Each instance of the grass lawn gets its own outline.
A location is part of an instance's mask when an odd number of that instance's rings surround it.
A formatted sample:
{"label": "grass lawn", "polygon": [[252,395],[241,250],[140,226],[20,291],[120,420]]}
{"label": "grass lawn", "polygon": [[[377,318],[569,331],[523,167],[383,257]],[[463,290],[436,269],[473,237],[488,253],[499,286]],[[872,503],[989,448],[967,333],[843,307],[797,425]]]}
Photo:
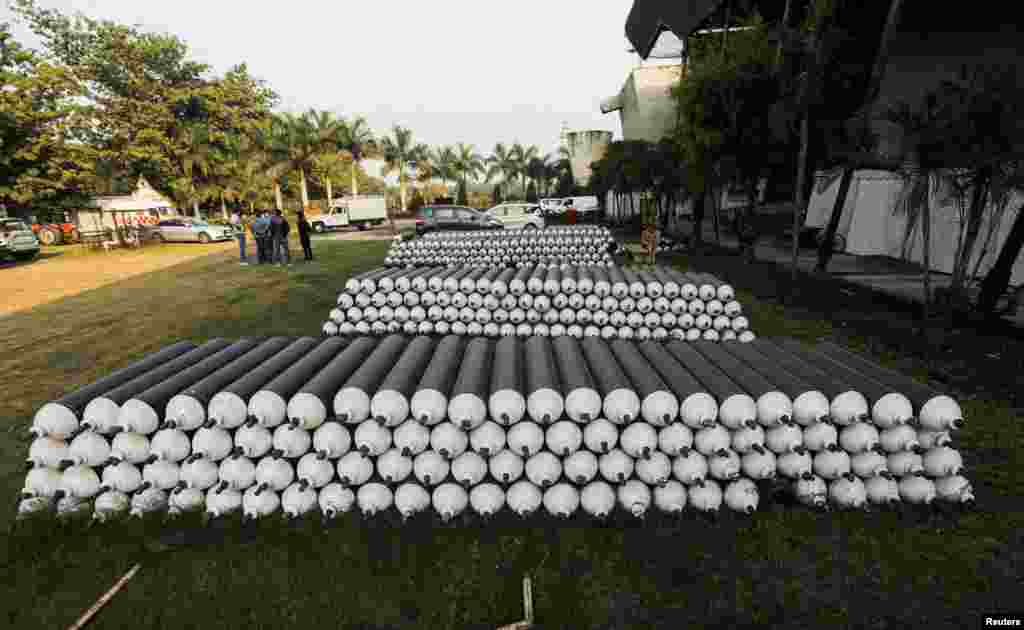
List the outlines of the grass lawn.
{"label": "grass lawn", "polygon": [[[280,628],[301,624],[313,627],[492,628],[522,619],[520,584],[524,572],[532,575],[538,628],[765,627],[904,627],[925,622],[932,628],[974,627],[982,611],[1015,610],[1021,586],[1024,513],[1017,470],[1022,444],[1020,424],[1007,403],[980,397],[963,402],[969,425],[958,437],[979,495],[980,511],[963,515],[922,511],[820,514],[787,505],[781,496],[763,498],[763,508],[750,519],[725,514],[712,522],[690,512],[679,521],[652,515],[644,523],[624,518],[602,525],[583,517],[560,523],[542,515],[525,522],[505,515],[485,525],[473,517],[445,526],[427,516],[402,525],[394,516],[365,521],[355,514],[324,527],[315,519],[288,526],[274,519],[244,530],[232,523],[217,528],[209,545],[168,547],[151,543],[170,528],[148,520],[95,528],[33,520],[6,537],[0,571],[0,626],[12,628],[66,627],[136,561],[144,568],[92,623],[95,628]],[[348,274],[377,265],[388,243],[315,241],[319,262],[290,269],[239,267],[232,256],[216,255],[137,277],[0,320],[0,367],[5,395],[0,401],[0,480],[10,507],[24,475],[20,465],[29,443],[22,435],[38,405],[177,339],[271,334],[316,334]],[[722,276],[734,283],[759,335],[831,336],[860,347],[866,340],[811,308],[781,306],[763,292],[771,270],[730,268],[727,259],[675,260]],[[10,508],[0,513],[5,531],[12,514]],[[892,352],[885,358],[916,371]]]}

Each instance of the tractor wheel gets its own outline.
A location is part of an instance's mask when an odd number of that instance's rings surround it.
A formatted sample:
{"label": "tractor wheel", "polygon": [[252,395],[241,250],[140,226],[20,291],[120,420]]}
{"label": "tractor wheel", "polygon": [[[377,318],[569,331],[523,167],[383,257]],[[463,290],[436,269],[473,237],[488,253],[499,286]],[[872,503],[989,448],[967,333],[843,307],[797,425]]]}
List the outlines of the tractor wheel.
{"label": "tractor wheel", "polygon": [[199,242],[202,244],[208,244],[211,242],[211,238],[209,234],[208,234],[204,232],[199,235]]}
{"label": "tractor wheel", "polygon": [[38,237],[39,241],[44,245],[51,246],[59,244],[63,241],[61,233],[53,228],[48,227],[44,227],[39,230]]}
{"label": "tractor wheel", "polygon": [[325,232],[325,225],[321,222],[315,222],[312,226],[315,233],[321,234]]}

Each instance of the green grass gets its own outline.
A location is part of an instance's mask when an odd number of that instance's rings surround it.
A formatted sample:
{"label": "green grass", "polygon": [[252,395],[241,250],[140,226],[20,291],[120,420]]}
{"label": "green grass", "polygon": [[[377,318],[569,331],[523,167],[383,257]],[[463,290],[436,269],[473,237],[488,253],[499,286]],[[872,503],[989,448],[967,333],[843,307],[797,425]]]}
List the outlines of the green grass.
{"label": "green grass", "polygon": [[[651,515],[644,523],[622,517],[603,525],[582,517],[559,523],[541,515],[524,521],[505,515],[485,524],[472,517],[444,526],[428,516],[403,524],[392,516],[367,521],[355,514],[324,527],[315,518],[289,527],[277,521],[258,523],[250,533],[229,521],[210,545],[161,548],[151,541],[172,528],[154,520],[94,527],[33,520],[6,537],[0,571],[0,626],[12,628],[66,627],[137,560],[143,570],[92,622],[95,628],[281,628],[300,624],[312,627],[492,628],[522,619],[520,582],[524,573],[532,576],[538,628],[764,627],[902,627],[927,623],[932,629],[976,626],[979,612],[1012,609],[1021,580],[1024,518],[1017,467],[1022,447],[1020,424],[1004,402],[981,398],[963,403],[971,423],[960,439],[982,502],[980,510],[969,514],[921,511],[818,514],[766,496],[764,508],[750,519],[725,515],[712,522],[691,513],[678,520]],[[269,334],[315,334],[349,273],[377,265],[388,243],[316,241],[319,262],[306,268],[240,268],[229,255],[211,256],[0,320],[0,369],[4,375],[0,479],[10,506],[24,476],[19,464],[29,443],[21,435],[37,405],[176,339]],[[870,339],[840,332],[844,326],[801,307],[784,307],[760,295],[765,276],[739,268],[720,271],[727,261],[679,259],[703,271],[719,272],[736,285],[756,331],[763,336],[783,334],[809,340],[828,335],[862,348]],[[187,520],[174,526],[193,531],[199,524]],[[978,454],[1000,452],[1003,460]],[[10,509],[0,516],[8,525]]]}

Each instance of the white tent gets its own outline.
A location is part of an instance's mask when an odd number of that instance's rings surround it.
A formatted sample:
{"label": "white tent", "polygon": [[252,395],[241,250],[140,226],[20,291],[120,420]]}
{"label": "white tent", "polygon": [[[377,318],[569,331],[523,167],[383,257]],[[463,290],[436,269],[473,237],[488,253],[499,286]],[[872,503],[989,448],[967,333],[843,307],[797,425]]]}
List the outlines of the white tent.
{"label": "white tent", "polygon": [[[845,237],[847,254],[886,256],[921,263],[923,251],[923,239],[918,221],[904,251],[904,240],[907,222],[906,214],[894,212],[900,201],[906,181],[899,175],[888,171],[862,170],[854,174],[837,233]],[[963,226],[961,212],[945,190],[940,190],[933,179],[930,193],[931,225],[931,268],[937,272],[952,273]],[[987,210],[968,270],[973,271],[978,259],[983,256],[977,273],[982,278],[996,259],[1024,198],[1015,193],[1001,213]],[[805,222],[806,227],[825,228],[838,194],[839,172],[816,174],[816,184],[812,193]],[[1024,284],[1024,258],[1019,258],[1012,271],[1011,286]]]}

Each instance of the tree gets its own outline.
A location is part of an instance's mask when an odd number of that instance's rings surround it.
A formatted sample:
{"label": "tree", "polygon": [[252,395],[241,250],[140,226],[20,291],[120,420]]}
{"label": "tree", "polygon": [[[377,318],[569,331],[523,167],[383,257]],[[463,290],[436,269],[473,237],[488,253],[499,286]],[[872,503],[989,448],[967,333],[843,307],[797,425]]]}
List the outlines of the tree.
{"label": "tree", "polygon": [[339,151],[347,150],[348,140],[348,131],[346,122],[328,111],[320,111],[310,110],[308,114],[311,126],[318,141],[316,146],[319,150],[312,158],[311,168],[316,174],[325,187],[327,205],[328,209],[333,202],[333,194],[332,177],[338,175],[341,166],[347,166]]}
{"label": "tree", "polygon": [[510,152],[513,165],[513,177],[518,177],[522,183],[523,197],[526,198],[526,179],[528,176],[528,167],[531,160],[537,157],[539,150],[536,146],[525,147],[516,142],[513,146]]}
{"label": "tree", "polygon": [[546,156],[544,158],[538,157],[532,157],[528,162],[525,169],[526,175],[530,178],[531,182],[532,196],[528,189],[527,196],[527,201],[532,202],[536,202],[541,193],[547,171]]}
{"label": "tree", "polygon": [[475,146],[458,143],[455,150],[455,160],[454,167],[459,179],[458,203],[464,205],[468,204],[468,180],[476,181],[480,175],[487,173],[485,178],[490,179],[485,167],[485,161],[475,150]]}
{"label": "tree", "polygon": [[489,180],[499,176],[503,192],[503,198],[508,198],[508,191],[506,187],[514,178],[516,173],[517,164],[514,151],[508,148],[502,143],[498,142],[495,146],[491,155],[486,158],[485,163],[487,168],[486,177]]}
{"label": "tree", "polygon": [[445,146],[437,147],[430,155],[431,172],[441,181],[445,188],[445,193],[447,196],[447,181],[459,179],[455,169],[456,155],[451,146]]}
{"label": "tree", "polygon": [[386,173],[398,172],[401,206],[403,214],[407,211],[406,188],[408,181],[408,170],[416,168],[422,162],[427,162],[429,149],[424,144],[413,144],[412,131],[395,124],[392,130],[393,137],[385,137],[382,142]]}
{"label": "tree", "polygon": [[71,141],[69,137],[74,127],[82,123],[79,110],[71,102],[83,93],[75,77],[65,69],[45,61],[13,40],[6,24],[0,24],[0,203],[22,204],[31,201],[57,204],[82,202],[82,189],[87,188],[92,176],[96,155],[89,146]]}
{"label": "tree", "polygon": [[[981,283],[977,306],[983,314],[994,314],[1000,297],[1007,289],[1011,280],[1014,265],[1024,245],[1024,203],[1016,208],[1016,217],[996,260]],[[1003,176],[999,179],[1004,191],[1024,191],[1024,161],[1016,160],[1006,166]]]}
{"label": "tree", "polygon": [[352,195],[359,195],[357,172],[362,159],[366,156],[367,152],[376,152],[376,143],[372,132],[369,128],[364,117],[359,116],[354,119],[345,127],[344,142],[344,147],[352,157]]}
{"label": "tree", "polygon": [[[142,32],[134,28],[82,16],[68,17],[56,11],[37,8],[32,0],[15,0],[11,8],[42,39],[45,57],[70,75],[81,90],[74,100],[75,120],[63,129],[66,140],[78,147],[88,147],[94,165],[103,165],[131,181],[143,174],[156,188],[180,198],[184,194],[194,201],[213,185],[198,168],[187,174],[182,169],[199,146],[191,129],[201,124],[211,151],[224,145],[229,135],[252,130],[266,120],[277,96],[260,81],[250,76],[245,65],[236,66],[220,77],[210,76],[208,66],[189,59],[187,46],[175,36]],[[100,182],[103,177],[93,177],[92,182]]]}
{"label": "tree", "polygon": [[493,188],[492,192],[492,196],[495,204],[500,204],[504,201],[501,192],[501,185],[496,183]]}

